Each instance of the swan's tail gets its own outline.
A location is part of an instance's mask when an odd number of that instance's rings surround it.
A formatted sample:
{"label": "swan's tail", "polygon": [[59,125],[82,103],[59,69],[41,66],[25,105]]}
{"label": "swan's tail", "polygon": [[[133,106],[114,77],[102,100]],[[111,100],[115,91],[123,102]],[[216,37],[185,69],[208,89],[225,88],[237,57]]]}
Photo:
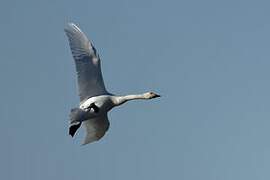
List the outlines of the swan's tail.
{"label": "swan's tail", "polygon": [[86,115],[86,112],[82,110],[79,108],[75,108],[71,109],[70,115],[70,119],[69,124],[70,122],[69,129],[69,134],[73,137],[78,129],[81,125],[82,122]]}
{"label": "swan's tail", "polygon": [[75,108],[71,109],[71,110],[69,118],[70,116],[70,123],[72,124],[74,122],[82,121],[85,117],[86,116],[86,112],[79,108]]}

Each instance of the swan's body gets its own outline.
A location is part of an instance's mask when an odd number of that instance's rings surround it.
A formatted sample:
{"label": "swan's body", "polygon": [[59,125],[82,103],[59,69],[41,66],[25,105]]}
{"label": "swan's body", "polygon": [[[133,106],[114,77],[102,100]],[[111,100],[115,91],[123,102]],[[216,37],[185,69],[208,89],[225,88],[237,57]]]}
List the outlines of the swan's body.
{"label": "swan's body", "polygon": [[131,100],[140,99],[150,99],[155,98],[160,96],[152,92],[134,95],[121,96],[117,96],[110,93],[106,90],[103,80],[100,63],[100,59],[94,47],[83,32],[73,23],[69,23],[65,29],[66,35],[68,36],[69,42],[73,57],[75,61],[76,68],[78,80],[79,94],[81,102],[79,108],[75,108],[71,110],[70,117],[70,135],[73,137],[82,122],[86,129],[86,136],[84,140],[83,144],[87,144],[92,142],[98,140],[104,136],[109,127],[109,123],[108,119],[107,114],[111,109],[124,103]]}

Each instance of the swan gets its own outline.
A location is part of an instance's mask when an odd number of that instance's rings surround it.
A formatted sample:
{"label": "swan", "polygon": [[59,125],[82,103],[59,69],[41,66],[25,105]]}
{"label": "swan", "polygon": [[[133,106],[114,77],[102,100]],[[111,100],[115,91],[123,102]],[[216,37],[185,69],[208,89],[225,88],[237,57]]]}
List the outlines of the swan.
{"label": "swan", "polygon": [[130,95],[120,96],[115,95],[108,92],[105,87],[102,75],[100,62],[100,58],[94,46],[87,37],[80,29],[80,28],[73,23],[68,23],[64,30],[67,36],[73,58],[74,58],[77,75],[78,88],[80,100],[80,104],[79,107],[73,108],[70,113],[69,128],[69,134],[73,137],[82,124],[85,128],[86,132],[86,135],[82,144],[83,145],[88,144],[92,142],[97,141],[103,137],[108,129],[110,124],[108,118],[107,113],[113,108],[121,105],[128,101],[133,100],[139,99],[146,100],[156,98],[161,96],[153,92],[148,92],[141,94]]}

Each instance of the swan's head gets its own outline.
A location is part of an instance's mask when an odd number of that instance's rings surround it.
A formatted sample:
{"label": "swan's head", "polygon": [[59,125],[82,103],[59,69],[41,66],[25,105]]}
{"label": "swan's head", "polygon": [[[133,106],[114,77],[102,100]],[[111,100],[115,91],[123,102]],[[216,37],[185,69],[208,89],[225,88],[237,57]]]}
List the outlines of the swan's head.
{"label": "swan's head", "polygon": [[161,96],[153,92],[148,92],[144,94],[145,98],[147,99],[151,99],[159,97],[161,97]]}

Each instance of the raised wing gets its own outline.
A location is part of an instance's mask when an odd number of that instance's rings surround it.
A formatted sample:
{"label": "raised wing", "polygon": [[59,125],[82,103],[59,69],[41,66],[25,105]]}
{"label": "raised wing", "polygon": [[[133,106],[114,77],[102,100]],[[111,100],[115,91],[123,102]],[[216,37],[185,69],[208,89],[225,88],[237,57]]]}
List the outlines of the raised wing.
{"label": "raised wing", "polygon": [[80,100],[81,102],[91,97],[100,95],[107,94],[102,75],[100,64],[100,59],[94,47],[83,32],[73,23],[69,23],[64,30],[68,38],[72,54],[75,61],[76,68],[77,74],[78,84]]}
{"label": "raised wing", "polygon": [[110,124],[108,119],[107,114],[103,116],[91,119],[84,121],[83,120],[83,124],[86,130],[86,135],[82,145],[84,145],[90,143],[94,141],[97,141],[103,137],[108,129]]}

